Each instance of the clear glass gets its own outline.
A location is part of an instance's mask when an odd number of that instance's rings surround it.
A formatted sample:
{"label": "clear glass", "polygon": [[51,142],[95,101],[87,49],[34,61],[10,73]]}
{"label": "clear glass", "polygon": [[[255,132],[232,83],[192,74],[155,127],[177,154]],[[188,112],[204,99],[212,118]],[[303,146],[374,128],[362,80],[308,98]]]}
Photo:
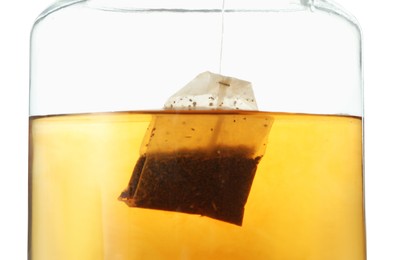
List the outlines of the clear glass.
{"label": "clear glass", "polygon": [[[86,0],[82,1],[58,1],[38,16],[31,33],[29,199],[29,259],[332,259],[366,259],[363,190],[363,112],[361,32],[356,19],[333,2],[322,0],[229,0],[221,1]],[[183,146],[184,139],[177,139],[180,134],[189,139],[185,144],[200,152],[204,142],[185,131],[210,133],[221,121],[222,131],[216,141],[215,167],[223,167],[228,174],[247,168],[222,161],[231,153],[231,160],[245,156],[234,152],[238,147],[252,143],[259,161],[244,205],[241,223],[235,224],[210,217],[199,211],[192,212],[131,206],[120,199],[146,150],[147,134],[154,134],[153,122],[161,126],[162,134],[174,137],[172,145],[163,146],[164,139],[157,138],[162,153],[174,156],[161,165],[160,174],[174,157],[187,156],[184,150],[176,150],[175,146]],[[163,110],[165,101],[199,74],[206,71],[250,81],[259,107],[257,111],[233,110]],[[180,185],[164,191],[165,196],[184,195]],[[220,210],[218,205],[211,202],[212,210]],[[187,167],[178,161],[177,168]]]}

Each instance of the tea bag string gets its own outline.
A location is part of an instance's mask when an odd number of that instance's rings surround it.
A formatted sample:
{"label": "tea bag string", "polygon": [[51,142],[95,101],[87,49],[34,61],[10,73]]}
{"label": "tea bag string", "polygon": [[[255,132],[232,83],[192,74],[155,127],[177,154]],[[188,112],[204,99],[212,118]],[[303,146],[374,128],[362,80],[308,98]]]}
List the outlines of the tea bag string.
{"label": "tea bag string", "polygon": [[[211,151],[213,152],[220,153],[218,149],[219,145],[218,143],[219,139],[219,135],[221,132],[223,121],[223,117],[219,117],[216,122],[215,126],[211,140],[212,147]],[[221,19],[221,35],[220,46],[219,69],[219,75],[221,75],[222,69],[223,48],[224,36],[224,28],[225,6],[225,0],[222,0]],[[218,85],[218,90],[217,109],[220,109],[222,107],[224,99],[225,98],[227,89],[230,85],[228,81],[224,78],[218,82],[219,86]]]}
{"label": "tea bag string", "polygon": [[222,0],[221,18],[221,32],[220,49],[219,66],[219,74],[221,74],[222,70],[222,64],[223,50],[224,32],[224,24],[225,4],[225,0]]}

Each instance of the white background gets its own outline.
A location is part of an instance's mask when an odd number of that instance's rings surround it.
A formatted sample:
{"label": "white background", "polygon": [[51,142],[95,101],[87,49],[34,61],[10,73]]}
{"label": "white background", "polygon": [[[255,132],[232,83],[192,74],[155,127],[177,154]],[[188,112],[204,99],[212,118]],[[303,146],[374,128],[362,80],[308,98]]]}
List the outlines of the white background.
{"label": "white background", "polygon": [[[395,28],[395,1],[389,0],[378,1],[358,0],[337,0],[338,3],[357,17],[363,30],[364,49],[365,87],[365,173],[368,260],[395,260],[395,130],[395,94]],[[27,157],[29,61],[29,33],[34,20],[40,12],[50,4],[53,0],[21,0],[17,1],[3,1],[0,5],[0,259],[27,259]]]}

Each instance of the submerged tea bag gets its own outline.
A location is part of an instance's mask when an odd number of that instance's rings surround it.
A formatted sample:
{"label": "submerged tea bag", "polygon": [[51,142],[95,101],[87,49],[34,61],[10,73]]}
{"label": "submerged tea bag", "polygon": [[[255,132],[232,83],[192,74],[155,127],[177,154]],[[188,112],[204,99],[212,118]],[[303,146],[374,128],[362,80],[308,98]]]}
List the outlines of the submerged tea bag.
{"label": "submerged tea bag", "polygon": [[258,110],[250,82],[206,72],[199,75],[165,103],[165,109],[169,112],[159,113],[154,116],[141,147],[140,156],[136,164],[127,188],[121,193],[119,199],[131,207],[137,207],[163,210],[202,215],[241,226],[244,214],[244,210],[255,174],[258,165],[264,153],[267,139],[273,119],[263,114],[254,114],[246,110]]}

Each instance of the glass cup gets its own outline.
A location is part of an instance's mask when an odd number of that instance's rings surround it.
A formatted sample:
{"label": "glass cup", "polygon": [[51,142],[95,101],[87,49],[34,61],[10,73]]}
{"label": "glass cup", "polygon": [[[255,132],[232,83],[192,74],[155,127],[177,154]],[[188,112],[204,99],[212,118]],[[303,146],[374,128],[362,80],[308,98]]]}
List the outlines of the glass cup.
{"label": "glass cup", "polygon": [[[71,0],[55,2],[36,19],[31,35],[29,194],[29,259],[288,259],[366,259],[363,176],[363,118],[361,33],[356,19],[336,4],[326,0],[161,1],[145,0]],[[205,74],[217,88],[199,97],[190,89],[184,87],[199,79]],[[181,89],[185,90],[186,103],[166,103]],[[229,90],[240,83],[242,93],[250,85],[253,91],[246,97]],[[251,109],[238,106],[243,98],[257,105]]]}

